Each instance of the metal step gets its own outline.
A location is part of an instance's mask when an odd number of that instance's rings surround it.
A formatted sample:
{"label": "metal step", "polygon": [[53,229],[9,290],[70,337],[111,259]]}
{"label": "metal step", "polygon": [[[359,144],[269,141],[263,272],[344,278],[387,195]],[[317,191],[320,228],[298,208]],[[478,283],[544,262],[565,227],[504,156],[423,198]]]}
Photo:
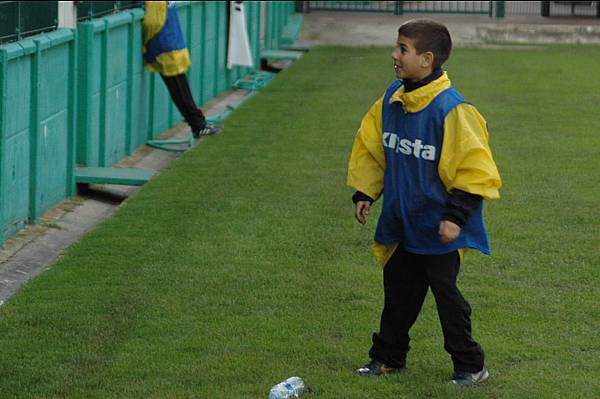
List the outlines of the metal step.
{"label": "metal step", "polygon": [[120,168],[98,167],[76,167],[76,183],[101,184],[131,185],[135,186],[142,185],[149,181],[156,171],[152,169],[136,168]]}
{"label": "metal step", "polygon": [[302,56],[303,52],[294,51],[276,50],[267,50],[262,50],[260,53],[260,59],[283,60],[296,60]]}

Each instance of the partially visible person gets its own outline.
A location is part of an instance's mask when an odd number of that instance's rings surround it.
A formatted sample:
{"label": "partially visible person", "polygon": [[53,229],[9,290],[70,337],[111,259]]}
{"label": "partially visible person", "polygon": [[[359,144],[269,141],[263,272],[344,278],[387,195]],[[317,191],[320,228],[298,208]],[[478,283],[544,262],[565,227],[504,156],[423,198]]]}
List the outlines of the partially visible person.
{"label": "partially visible person", "polygon": [[189,53],[184,40],[177,13],[175,2],[171,1],[145,1],[145,15],[142,23],[143,29],[143,40],[144,64],[151,71],[159,73],[167,87],[171,98],[190,127],[195,138],[220,133],[224,128],[220,125],[208,125],[202,111],[197,107],[190,89],[186,73],[191,64]]}

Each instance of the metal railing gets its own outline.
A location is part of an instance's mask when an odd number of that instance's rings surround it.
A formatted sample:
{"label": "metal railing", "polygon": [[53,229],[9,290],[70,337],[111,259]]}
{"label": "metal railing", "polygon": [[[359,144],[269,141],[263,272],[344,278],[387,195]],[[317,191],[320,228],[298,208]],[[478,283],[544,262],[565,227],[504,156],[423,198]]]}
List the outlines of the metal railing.
{"label": "metal railing", "polygon": [[455,14],[464,14],[493,15],[493,1],[359,1],[355,2],[349,1],[304,1],[303,7],[304,12],[319,11],[356,11],[379,12],[387,12],[399,15],[406,13],[432,13]]}
{"label": "metal railing", "polygon": [[104,16],[127,9],[139,7],[143,7],[143,1],[79,1],[75,3],[77,7],[77,21],[87,20]]}
{"label": "metal railing", "polygon": [[28,36],[50,31],[55,30],[58,24],[58,1],[41,2],[33,1],[0,1],[0,43],[18,40]]}
{"label": "metal railing", "polygon": [[[3,43],[20,40],[26,37],[55,30],[58,25],[58,1],[0,1],[0,43]],[[73,3],[77,6],[77,20],[82,21],[100,17],[132,8],[138,7],[142,7],[144,1],[77,1]]]}
{"label": "metal railing", "polygon": [[307,13],[314,11],[351,11],[392,13],[399,15],[412,13],[482,15],[499,18],[507,16],[569,17],[600,17],[600,1],[354,1],[299,1],[296,10]]}

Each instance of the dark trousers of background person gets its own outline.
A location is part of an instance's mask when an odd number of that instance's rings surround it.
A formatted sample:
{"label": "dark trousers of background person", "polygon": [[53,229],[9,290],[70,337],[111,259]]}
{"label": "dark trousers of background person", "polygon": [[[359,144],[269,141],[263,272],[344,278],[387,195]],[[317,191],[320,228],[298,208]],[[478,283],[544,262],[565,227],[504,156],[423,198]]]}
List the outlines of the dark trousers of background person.
{"label": "dark trousers of background person", "polygon": [[206,121],[204,115],[201,110],[197,107],[189,86],[188,80],[186,74],[179,74],[181,75],[169,76],[160,75],[161,76],[169,91],[171,98],[179,111],[191,128],[194,136],[198,136],[198,132],[206,127]]}
{"label": "dark trousers of background person", "polygon": [[369,354],[371,358],[381,361],[390,367],[402,367],[406,361],[406,355],[409,349],[409,332],[421,309],[429,287],[431,287],[435,299],[444,337],[444,348],[451,355],[455,372],[478,372],[484,367],[484,352],[478,343],[474,341],[471,335],[471,307],[463,297],[456,284],[460,266],[460,258],[457,251],[441,255],[419,255],[406,252],[399,246],[384,268],[384,281],[385,303],[381,318],[379,333],[373,334],[373,344]]}

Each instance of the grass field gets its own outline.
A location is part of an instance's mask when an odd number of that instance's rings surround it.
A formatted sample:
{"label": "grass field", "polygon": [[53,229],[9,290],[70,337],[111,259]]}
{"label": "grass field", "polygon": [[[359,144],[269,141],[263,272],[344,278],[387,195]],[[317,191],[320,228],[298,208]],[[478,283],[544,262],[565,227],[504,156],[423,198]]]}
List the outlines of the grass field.
{"label": "grass field", "polygon": [[382,303],[381,272],[369,251],[378,211],[372,213],[366,228],[354,222],[350,188],[345,187],[346,164],[359,120],[394,77],[388,49],[321,48],[310,52],[226,120],[226,131],[185,154],[120,208],[116,215],[72,247],[57,265],[25,286],[20,293],[0,309],[0,398],[266,398],[270,386],[292,375],[301,375],[313,390],[306,398],[587,398],[600,396],[600,311],[599,302],[600,270],[600,46],[559,46],[538,49],[457,49],[447,67],[454,84],[485,115],[490,127],[492,148],[504,183],[501,200],[487,205],[486,214],[493,256],[468,253],[459,284],[473,308],[474,335],[486,351],[491,379],[479,388],[463,389],[447,384],[453,367],[443,348],[441,332],[431,294],[413,331],[407,371],[380,379],[360,379],[352,371],[366,361],[372,332],[377,329]]}

